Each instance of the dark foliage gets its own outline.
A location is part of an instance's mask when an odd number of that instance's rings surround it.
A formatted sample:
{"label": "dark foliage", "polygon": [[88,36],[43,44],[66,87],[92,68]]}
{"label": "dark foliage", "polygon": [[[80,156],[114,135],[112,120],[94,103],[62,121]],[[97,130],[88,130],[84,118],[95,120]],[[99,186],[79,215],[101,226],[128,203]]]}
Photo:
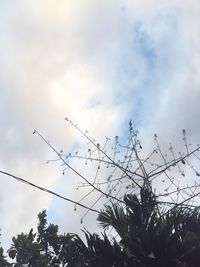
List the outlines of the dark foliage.
{"label": "dark foliage", "polygon": [[[58,226],[53,224],[47,224],[46,211],[42,211],[38,216],[39,221],[36,234],[32,228],[28,234],[21,233],[17,237],[13,237],[13,243],[7,255],[12,261],[7,261],[2,248],[0,248],[0,266],[5,267],[51,267],[55,266],[82,267],[148,267],[199,267],[200,257],[200,208],[192,208],[174,205],[174,208],[167,210],[158,204],[155,197],[150,188],[141,188],[139,196],[129,194],[124,196],[124,204],[113,203],[110,205],[105,206],[105,210],[100,213],[97,219],[100,225],[105,231],[101,236],[84,231],[85,237],[85,242],[77,234],[68,234],[60,235],[58,232]],[[109,237],[105,230],[112,227],[118,235],[116,239]]]}

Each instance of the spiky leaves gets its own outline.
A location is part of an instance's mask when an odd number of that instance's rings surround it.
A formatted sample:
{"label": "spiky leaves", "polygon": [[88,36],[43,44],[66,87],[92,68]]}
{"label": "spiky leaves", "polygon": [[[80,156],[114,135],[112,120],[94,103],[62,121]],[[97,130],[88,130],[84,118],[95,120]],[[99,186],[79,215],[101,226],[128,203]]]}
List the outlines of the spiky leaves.
{"label": "spiky leaves", "polygon": [[154,194],[148,189],[141,189],[139,197],[132,195],[125,195],[124,199],[125,203],[125,206],[116,203],[109,206],[107,205],[98,217],[99,224],[104,228],[111,226],[116,230],[120,238],[120,244],[127,258],[132,262],[133,266],[146,267],[174,266],[195,267],[199,266],[200,258],[200,208],[193,209],[188,207],[176,206],[167,212],[158,206]]}

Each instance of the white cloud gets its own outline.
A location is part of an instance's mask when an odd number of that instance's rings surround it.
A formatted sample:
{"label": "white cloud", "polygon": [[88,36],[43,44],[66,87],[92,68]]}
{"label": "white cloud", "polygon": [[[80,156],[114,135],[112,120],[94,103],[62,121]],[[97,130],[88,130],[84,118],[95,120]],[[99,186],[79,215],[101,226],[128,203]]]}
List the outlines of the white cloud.
{"label": "white cloud", "polygon": [[[197,1],[150,1],[97,1],[58,1],[30,1],[22,1],[1,3],[0,14],[0,34],[1,38],[0,51],[0,87],[0,113],[1,131],[0,135],[1,155],[0,160],[2,168],[39,184],[59,191],[76,199],[78,194],[71,190],[70,176],[61,178],[57,165],[45,165],[44,162],[54,156],[40,139],[32,135],[32,131],[36,128],[49,139],[60,149],[68,150],[79,139],[78,135],[67,125],[63,117],[68,116],[100,141],[106,136],[123,135],[124,122],[132,118],[143,132],[145,140],[151,139],[152,133],[157,130],[167,144],[167,138],[177,140],[173,135],[185,127],[189,130],[192,142],[197,143],[199,128],[197,123],[199,115],[199,62],[200,58],[198,29],[199,22],[199,5]],[[28,229],[36,220],[36,214],[51,203],[52,198],[15,182],[1,175],[2,186],[0,202],[1,222],[2,232],[10,237],[15,233]],[[54,209],[59,209],[54,219],[64,217],[67,212],[76,218],[71,206],[60,201],[53,200]],[[75,229],[68,219],[66,230]],[[15,226],[12,222],[14,217]]]}

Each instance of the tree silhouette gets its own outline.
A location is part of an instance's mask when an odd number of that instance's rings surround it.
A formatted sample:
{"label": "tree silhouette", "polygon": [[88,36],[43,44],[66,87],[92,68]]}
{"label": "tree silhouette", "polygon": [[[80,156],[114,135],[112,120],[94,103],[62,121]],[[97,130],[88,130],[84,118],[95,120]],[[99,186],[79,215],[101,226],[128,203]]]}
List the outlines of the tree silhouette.
{"label": "tree silhouette", "polygon": [[[33,131],[55,152],[56,158],[46,162],[58,162],[62,164],[63,175],[70,170],[80,178],[76,190],[82,190],[83,194],[79,201],[62,196],[57,193],[33,184],[21,178],[5,173],[19,181],[61,198],[74,204],[74,211],[79,206],[86,210],[81,219],[81,222],[89,212],[97,212],[97,220],[104,232],[100,235],[84,230],[85,240],[81,239],[77,234],[59,234],[57,225],[47,223],[46,212],[41,212],[38,216],[39,222],[36,234],[31,228],[29,234],[22,233],[13,239],[13,243],[8,252],[9,257],[14,261],[8,264],[1,250],[2,266],[31,266],[38,267],[42,266],[95,267],[120,267],[124,266],[143,267],[173,266],[178,267],[198,267],[200,260],[200,229],[199,202],[198,198],[200,194],[198,181],[192,177],[199,177],[199,145],[194,147],[188,143],[185,129],[182,134],[184,152],[177,152],[171,143],[166,154],[160,145],[158,135],[154,135],[155,146],[149,153],[145,152],[138,132],[133,129],[132,123],[130,120],[128,137],[124,144],[120,140],[119,136],[115,136],[113,144],[108,137],[103,145],[89,137],[89,132],[83,131],[75,124],[66,118],[67,122],[79,132],[87,141],[85,151],[73,151],[67,154],[62,150],[58,150],[42,135],[37,130]],[[81,163],[73,167],[73,161],[83,162],[83,166],[90,171],[88,175],[82,172],[78,168]],[[93,205],[88,206],[87,200],[93,195]],[[95,171],[92,176],[89,166]],[[188,175],[191,180],[186,180]],[[87,193],[82,189],[87,189]]]}
{"label": "tree silhouette", "polygon": [[[80,220],[82,221],[89,211],[94,211],[99,212],[102,204],[111,202],[125,204],[124,199],[124,194],[132,194],[139,195],[141,188],[151,187],[156,196],[158,203],[163,204],[170,209],[178,205],[195,207],[198,206],[198,198],[200,194],[200,185],[195,177],[199,178],[200,172],[198,169],[200,157],[199,152],[200,148],[199,145],[193,146],[187,142],[186,130],[182,130],[183,152],[178,151],[170,144],[167,152],[162,149],[157,134],[154,134],[154,146],[151,151],[146,152],[139,137],[139,132],[133,129],[132,121],[129,122],[128,135],[127,139],[122,143],[119,136],[115,136],[113,143],[108,137],[102,145],[94,139],[90,137],[88,131],[82,131],[77,125],[67,118],[65,118],[66,122],[70,124],[87,141],[86,148],[80,151],[73,151],[69,153],[57,149],[44,137],[36,129],[34,133],[40,136],[45,143],[55,152],[56,158],[48,160],[47,163],[53,162],[57,162],[61,163],[63,167],[62,171],[63,175],[70,171],[79,177],[79,182],[77,185],[77,190],[82,190],[82,197],[78,200],[72,200],[75,204],[74,209],[79,205],[85,204],[92,195],[95,199],[90,207],[86,206],[87,211]],[[79,169],[79,165],[88,170],[88,175],[84,173]],[[76,159],[76,167],[72,166]],[[94,170],[93,174],[90,172]],[[186,175],[189,176],[187,180]]]}
{"label": "tree silhouette", "polygon": [[117,239],[109,236],[104,232],[100,237],[97,233],[92,234],[84,229],[85,237],[84,241],[76,234],[58,234],[58,225],[48,224],[46,218],[46,211],[41,212],[38,216],[39,222],[37,232],[33,234],[33,229],[27,234],[22,233],[13,239],[13,243],[8,252],[9,257],[15,262],[10,265],[3,256],[3,266],[26,267],[49,267],[53,266],[84,267],[136,267],[166,267],[170,266],[175,267],[198,267],[200,260],[200,208],[195,208],[183,206],[178,206],[173,209],[168,210],[164,210],[162,205],[158,204],[155,195],[150,188],[141,188],[139,196],[128,194],[124,196],[124,204],[120,203],[114,203],[106,206],[99,214],[97,220],[99,224],[104,230],[113,227],[118,235]]}

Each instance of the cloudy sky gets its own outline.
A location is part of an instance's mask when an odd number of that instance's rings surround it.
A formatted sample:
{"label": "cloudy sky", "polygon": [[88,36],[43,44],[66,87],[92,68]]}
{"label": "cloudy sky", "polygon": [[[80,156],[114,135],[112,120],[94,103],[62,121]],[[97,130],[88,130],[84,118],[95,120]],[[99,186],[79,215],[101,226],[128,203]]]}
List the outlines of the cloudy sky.
{"label": "cloudy sky", "polygon": [[[126,127],[131,118],[135,128],[139,129],[146,143],[152,141],[154,131],[160,135],[163,143],[175,142],[184,127],[187,131],[191,142],[195,144],[199,142],[200,92],[200,6],[197,0],[177,0],[173,1],[149,0],[62,0],[58,1],[48,0],[20,0],[16,1],[0,1],[0,121],[1,125],[0,138],[0,170],[7,171],[73,199],[78,199],[78,193],[74,190],[77,182],[76,177],[72,177],[69,171],[64,177],[58,164],[46,164],[46,160],[55,158],[53,153],[38,136],[32,134],[35,128],[59,150],[70,151],[80,140],[80,135],[68,125],[64,119],[67,115],[84,130],[87,129],[92,137],[102,141],[105,136],[125,135]],[[32,226],[36,226],[36,215],[43,209],[47,209],[50,220],[61,225],[61,229],[66,232],[77,231],[80,227],[79,213],[74,213],[73,205],[15,181],[8,176],[0,175],[0,210],[2,235],[1,240],[6,244],[10,243],[11,238],[14,234],[29,230]]]}

